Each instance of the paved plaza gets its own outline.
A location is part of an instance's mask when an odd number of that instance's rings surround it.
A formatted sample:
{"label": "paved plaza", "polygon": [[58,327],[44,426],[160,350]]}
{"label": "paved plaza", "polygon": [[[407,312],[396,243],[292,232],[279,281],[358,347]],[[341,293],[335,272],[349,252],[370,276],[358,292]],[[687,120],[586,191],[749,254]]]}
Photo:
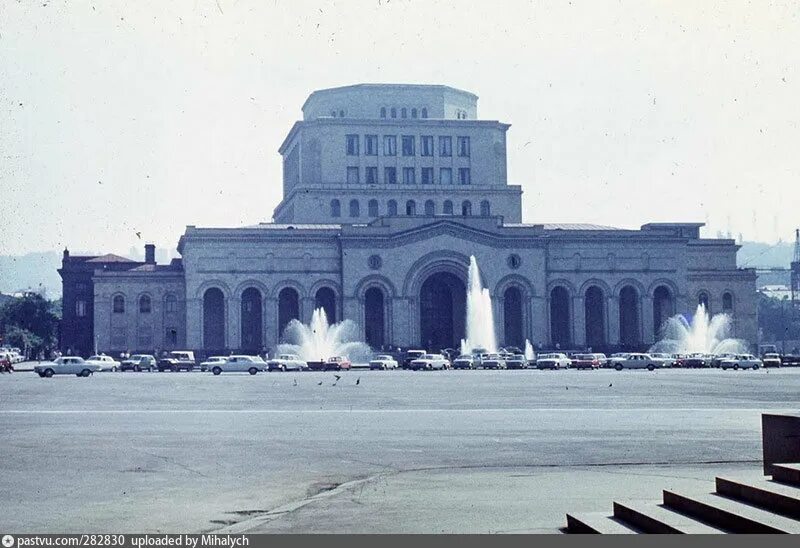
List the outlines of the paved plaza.
{"label": "paved plaza", "polygon": [[0,376],[0,491],[5,495],[0,530],[23,532],[162,532],[227,530],[257,532],[554,532],[564,525],[565,512],[609,509],[612,498],[658,498],[662,488],[709,489],[715,473],[759,474],[761,412],[797,410],[800,391],[800,368],[750,372],[709,370],[615,371],[543,371],[345,372],[337,383],[333,373],[273,373],[215,376],[198,373],[97,373],[90,378],[60,377],[44,380],[29,372]]}

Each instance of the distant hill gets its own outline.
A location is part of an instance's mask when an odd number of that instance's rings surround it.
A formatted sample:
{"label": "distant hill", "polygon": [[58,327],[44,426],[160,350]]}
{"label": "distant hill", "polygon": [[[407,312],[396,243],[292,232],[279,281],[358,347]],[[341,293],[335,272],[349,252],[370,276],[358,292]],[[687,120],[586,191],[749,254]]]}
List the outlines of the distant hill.
{"label": "distant hill", "polygon": [[[52,251],[15,256],[0,256],[0,293],[12,293],[29,288],[35,290],[44,289],[49,298],[54,299],[61,296],[61,279],[56,270],[61,266],[62,252]],[[793,256],[793,242],[774,244],[755,242],[744,242],[736,257],[740,267],[780,268],[788,268]],[[786,285],[790,282],[788,273],[771,273],[759,276],[759,285]],[[176,255],[163,249],[157,249],[157,259],[159,263],[168,262],[170,257]],[[131,259],[142,260],[139,249],[131,249],[126,255]]]}

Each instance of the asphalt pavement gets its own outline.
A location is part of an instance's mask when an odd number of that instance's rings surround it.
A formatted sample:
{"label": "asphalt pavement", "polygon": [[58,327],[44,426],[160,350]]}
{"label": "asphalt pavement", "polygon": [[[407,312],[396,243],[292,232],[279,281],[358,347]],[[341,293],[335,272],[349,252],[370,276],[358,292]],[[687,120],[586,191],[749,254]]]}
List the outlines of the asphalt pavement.
{"label": "asphalt pavement", "polygon": [[0,530],[21,532],[195,532],[219,530],[282,532],[552,532],[563,526],[564,512],[609,509],[612,498],[657,498],[665,486],[705,490],[718,472],[758,473],[761,454],[760,414],[765,411],[797,411],[800,391],[800,368],[754,371],[685,370],[641,371],[510,371],[378,372],[312,373],[212,374],[196,373],[98,373],[86,379],[69,376],[43,379],[30,372],[0,376],[0,489],[4,502]]}

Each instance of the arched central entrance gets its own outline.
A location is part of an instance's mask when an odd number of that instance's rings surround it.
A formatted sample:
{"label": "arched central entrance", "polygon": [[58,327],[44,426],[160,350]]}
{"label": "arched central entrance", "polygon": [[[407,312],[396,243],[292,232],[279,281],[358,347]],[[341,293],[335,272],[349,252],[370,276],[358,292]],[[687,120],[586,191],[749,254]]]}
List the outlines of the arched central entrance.
{"label": "arched central entrance", "polygon": [[262,299],[261,294],[258,289],[251,287],[245,290],[242,294],[241,301],[241,347],[243,351],[250,353],[257,353],[261,352],[263,345],[262,328],[263,324],[262,305]]}
{"label": "arched central entrance", "polygon": [[465,337],[466,297],[466,288],[464,282],[455,274],[448,272],[439,272],[428,277],[423,284],[420,291],[420,342],[424,349],[433,351],[448,348],[459,348],[460,340]]}

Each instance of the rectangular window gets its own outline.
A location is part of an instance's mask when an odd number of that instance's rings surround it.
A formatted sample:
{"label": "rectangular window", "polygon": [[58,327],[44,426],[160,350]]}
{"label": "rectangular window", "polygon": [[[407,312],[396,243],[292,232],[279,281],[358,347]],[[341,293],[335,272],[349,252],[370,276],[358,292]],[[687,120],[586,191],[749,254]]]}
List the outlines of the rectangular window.
{"label": "rectangular window", "polygon": [[470,138],[465,136],[461,136],[463,137],[458,137],[458,156],[463,157],[470,157]]}
{"label": "rectangular window", "polygon": [[384,156],[396,156],[396,143],[397,143],[395,135],[386,135],[383,137],[384,153],[383,151]]}
{"label": "rectangular window", "polygon": [[471,184],[470,169],[468,168],[459,168],[459,183],[462,185],[467,185]]}
{"label": "rectangular window", "polygon": [[448,184],[448,185],[453,183],[452,174],[452,168],[440,168],[440,184]]}
{"label": "rectangular window", "polygon": [[415,175],[415,168],[411,167],[403,168],[403,184],[416,184]]}
{"label": "rectangular window", "polygon": [[404,135],[402,138],[402,156],[415,156],[415,137],[411,136]]}
{"label": "rectangular window", "polygon": [[433,184],[433,168],[429,167],[421,168],[421,184]]}
{"label": "rectangular window", "polygon": [[81,317],[85,317],[86,315],[86,302],[82,300],[77,300],[76,303],[76,316]]}
{"label": "rectangular window", "polygon": [[346,154],[349,156],[359,156],[359,135],[348,134],[346,137]]}
{"label": "rectangular window", "polygon": [[149,327],[140,327],[138,333],[138,345],[140,349],[149,349],[152,345],[152,329]]}
{"label": "rectangular window", "polygon": [[433,136],[421,136],[421,156],[434,156],[434,143]]}
{"label": "rectangular window", "polygon": [[452,157],[452,138],[449,136],[439,136],[439,155],[443,157]]}
{"label": "rectangular window", "polygon": [[384,180],[385,184],[397,184],[397,171],[395,167],[385,167],[384,174]]}
{"label": "rectangular window", "polygon": [[359,184],[359,167],[347,167],[347,184]]}
{"label": "rectangular window", "polygon": [[370,156],[378,156],[378,135],[365,135],[365,155]]}
{"label": "rectangular window", "polygon": [[373,166],[369,166],[371,167],[366,167],[365,175],[367,184],[378,184],[378,168]]}

